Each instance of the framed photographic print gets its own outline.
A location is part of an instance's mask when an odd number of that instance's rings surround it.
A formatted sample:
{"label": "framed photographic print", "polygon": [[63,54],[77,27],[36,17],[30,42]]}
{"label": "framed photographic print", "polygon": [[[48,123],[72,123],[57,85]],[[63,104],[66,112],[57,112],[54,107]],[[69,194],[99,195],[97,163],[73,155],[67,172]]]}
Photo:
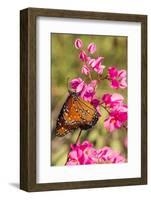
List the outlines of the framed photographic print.
{"label": "framed photographic print", "polygon": [[26,191],[37,191],[71,189],[100,187],[134,185],[147,184],[147,15],[108,13],[32,8],[28,8],[20,11],[20,98],[21,96],[20,110],[20,188]]}

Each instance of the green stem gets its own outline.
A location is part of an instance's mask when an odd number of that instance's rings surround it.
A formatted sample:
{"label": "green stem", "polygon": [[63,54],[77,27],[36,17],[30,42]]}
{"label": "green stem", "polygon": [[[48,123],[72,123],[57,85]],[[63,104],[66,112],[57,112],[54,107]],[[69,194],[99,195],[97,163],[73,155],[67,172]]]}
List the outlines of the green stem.
{"label": "green stem", "polygon": [[[77,138],[75,143],[76,145],[80,142],[80,138],[82,131],[82,130],[81,128]],[[68,156],[69,152],[68,151],[67,158],[65,164],[66,165],[68,161],[69,157]]]}
{"label": "green stem", "polygon": [[111,113],[108,111],[106,107],[101,104],[101,107],[104,108],[105,111],[108,112],[109,115]]}
{"label": "green stem", "polygon": [[82,129],[80,129],[80,131],[76,140],[76,144],[75,142],[76,146],[80,141],[80,137],[82,132]]}

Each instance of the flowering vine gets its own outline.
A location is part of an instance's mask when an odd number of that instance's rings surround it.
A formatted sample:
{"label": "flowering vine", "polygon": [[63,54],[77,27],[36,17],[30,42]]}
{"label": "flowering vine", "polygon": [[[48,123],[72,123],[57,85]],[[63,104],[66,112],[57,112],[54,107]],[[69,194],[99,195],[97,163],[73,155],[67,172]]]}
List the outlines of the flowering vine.
{"label": "flowering vine", "polygon": [[[74,78],[70,82],[70,86],[75,92],[79,94],[81,98],[90,103],[96,108],[98,112],[100,117],[102,117],[101,114],[102,109],[105,109],[107,115],[103,121],[104,121],[103,125],[106,130],[110,133],[114,133],[114,131],[123,127],[127,130],[128,109],[127,105],[124,101],[124,97],[116,91],[119,89],[123,90],[123,89],[127,88],[127,82],[126,78],[127,78],[126,70],[122,69],[119,70],[117,66],[112,66],[106,67],[103,65],[104,57],[100,56],[96,56],[97,49],[96,44],[92,43],[88,44],[87,48],[84,49],[84,45],[81,39],[76,39],[74,43],[74,47],[79,51],[78,56],[82,65],[81,66],[81,72],[82,76]],[[78,140],[76,144],[71,146],[66,165],[93,164],[100,163],[100,164],[105,163],[121,163],[127,161],[124,157],[118,153],[114,151],[109,147],[104,147],[100,149],[95,149],[89,141],[84,141],[81,145]],[[101,96],[97,97],[98,93],[97,91],[98,85],[101,85],[102,81],[107,81],[109,86],[113,91],[113,93],[105,93]]]}

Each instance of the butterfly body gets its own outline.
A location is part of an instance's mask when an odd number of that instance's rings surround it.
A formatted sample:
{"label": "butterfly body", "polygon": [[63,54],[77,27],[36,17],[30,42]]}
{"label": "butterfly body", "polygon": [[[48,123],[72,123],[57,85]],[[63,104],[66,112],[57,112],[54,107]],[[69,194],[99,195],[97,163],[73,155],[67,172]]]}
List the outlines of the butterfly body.
{"label": "butterfly body", "polygon": [[79,98],[78,93],[69,91],[69,95],[66,100],[61,110],[57,120],[56,127],[56,135],[59,136],[63,136],[69,133],[78,128],[79,128],[82,130],[86,130],[93,127],[97,122],[99,117],[99,115],[95,107],[88,102],[83,100],[80,96]]}

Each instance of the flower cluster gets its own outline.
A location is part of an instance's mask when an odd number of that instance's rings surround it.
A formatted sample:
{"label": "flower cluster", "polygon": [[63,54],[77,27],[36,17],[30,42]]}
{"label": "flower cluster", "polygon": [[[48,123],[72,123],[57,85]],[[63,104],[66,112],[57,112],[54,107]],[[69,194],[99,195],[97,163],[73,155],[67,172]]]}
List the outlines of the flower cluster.
{"label": "flower cluster", "polygon": [[[127,119],[127,110],[128,110],[127,106],[124,102],[124,97],[121,95],[116,93],[110,94],[109,93],[105,94],[101,97],[97,97],[96,93],[98,84],[100,84],[104,80],[108,81],[110,87],[114,89],[124,89],[127,87],[126,76],[126,70],[122,69],[123,70],[118,70],[118,68],[114,66],[111,66],[107,68],[102,64],[104,60],[104,57],[100,56],[95,57],[96,47],[97,46],[93,43],[88,44],[87,49],[83,49],[84,45],[81,39],[76,39],[74,43],[75,48],[79,50],[79,57],[82,62],[81,73],[85,75],[86,76],[86,80],[89,79],[89,82],[84,79],[83,80],[80,76],[75,78],[70,81],[70,87],[77,93],[86,101],[90,102],[93,106],[94,105],[101,117],[101,109],[103,108],[107,111],[108,115],[108,116],[104,121],[104,126],[109,132],[113,132],[113,131],[122,127],[123,125],[126,129]],[[94,78],[91,74],[95,74]]]}
{"label": "flower cluster", "polygon": [[68,160],[66,164],[67,165],[76,165],[93,164],[97,164],[114,163],[123,163],[127,160],[123,157],[125,156],[119,155],[121,154],[117,152],[112,150],[111,148],[106,146],[100,149],[95,149],[92,144],[88,141],[85,141],[81,144],[74,144],[76,145],[71,144],[71,150],[68,155]]}
{"label": "flower cluster", "polygon": [[108,78],[110,81],[110,85],[111,87],[116,89],[120,88],[123,89],[127,87],[126,78],[126,70],[117,70],[116,67],[112,66],[113,67],[109,67],[108,70]]}
{"label": "flower cluster", "polygon": [[83,63],[82,70],[81,68],[81,73],[86,75],[90,75],[90,72],[93,71],[97,72],[98,74],[102,74],[103,72],[104,66],[102,64],[104,58],[102,57],[98,57],[96,58],[92,57],[92,53],[93,55],[96,51],[96,45],[94,43],[90,43],[87,48],[87,52],[84,50],[82,50],[83,44],[83,42],[79,39],[78,38],[75,42],[75,47],[78,49],[80,49],[79,57],[80,59]]}
{"label": "flower cluster", "polygon": [[126,128],[127,116],[127,105],[123,103],[124,98],[123,97],[122,95],[116,93],[112,94],[106,93],[108,94],[104,94],[102,98],[102,104],[107,111],[108,111],[109,115],[105,120],[104,122],[104,126],[109,132],[113,132],[116,129],[118,129],[125,125]]}

